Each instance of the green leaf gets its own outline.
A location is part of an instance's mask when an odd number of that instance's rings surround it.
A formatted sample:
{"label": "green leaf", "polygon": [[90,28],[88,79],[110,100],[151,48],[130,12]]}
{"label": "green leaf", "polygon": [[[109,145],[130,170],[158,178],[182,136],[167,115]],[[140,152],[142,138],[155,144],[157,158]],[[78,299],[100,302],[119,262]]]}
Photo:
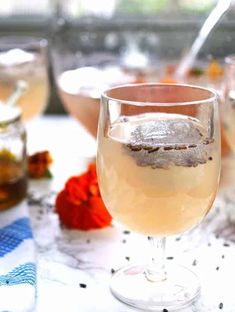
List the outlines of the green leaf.
{"label": "green leaf", "polygon": [[198,67],[195,67],[190,70],[190,75],[195,76],[200,76],[204,73],[203,69],[202,69]]}
{"label": "green leaf", "polygon": [[52,178],[53,176],[49,169],[46,169],[44,173],[44,177],[48,178]]}

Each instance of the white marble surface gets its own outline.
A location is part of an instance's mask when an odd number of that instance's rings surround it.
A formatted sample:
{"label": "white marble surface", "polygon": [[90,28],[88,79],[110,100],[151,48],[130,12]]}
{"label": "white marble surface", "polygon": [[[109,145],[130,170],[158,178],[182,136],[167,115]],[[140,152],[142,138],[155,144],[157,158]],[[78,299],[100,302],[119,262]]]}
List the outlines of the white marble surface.
{"label": "white marble surface", "polygon": [[[35,312],[118,312],[137,311],[119,302],[110,294],[109,285],[112,271],[135,260],[142,262],[147,260],[149,256],[149,247],[146,239],[133,233],[129,233],[116,224],[106,229],[85,232],[64,230],[60,227],[57,215],[53,212],[53,205],[56,194],[63,186],[69,176],[78,174],[86,169],[86,164],[95,155],[96,143],[78,123],[69,117],[43,117],[27,125],[28,135],[28,147],[30,152],[46,149],[50,150],[54,161],[52,168],[53,179],[49,181],[31,181],[30,189],[29,207],[38,255],[38,294]],[[175,261],[190,268],[199,276],[202,287],[201,297],[193,306],[179,311],[186,312],[211,312],[218,311],[235,312],[235,297],[234,293],[235,275],[235,225],[231,225],[228,221],[223,197],[219,194],[212,210],[200,227],[179,239],[175,237],[169,239],[167,251],[168,263]],[[218,307],[223,302],[223,308]]]}

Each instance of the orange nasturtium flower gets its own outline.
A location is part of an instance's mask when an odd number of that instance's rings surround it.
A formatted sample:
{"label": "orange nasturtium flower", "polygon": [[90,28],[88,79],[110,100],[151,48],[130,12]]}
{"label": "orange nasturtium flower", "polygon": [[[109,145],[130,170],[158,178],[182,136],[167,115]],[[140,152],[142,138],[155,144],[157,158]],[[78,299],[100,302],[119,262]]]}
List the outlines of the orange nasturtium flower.
{"label": "orange nasturtium flower", "polygon": [[106,227],[111,224],[112,218],[106,208],[101,198],[97,180],[96,169],[96,165],[93,163],[89,165],[87,172],[86,172],[79,176],[74,176],[68,179],[63,190],[59,192],[56,199],[55,206],[56,212],[58,213],[61,223],[66,227],[72,229],[88,230],[93,229]]}
{"label": "orange nasturtium flower", "polygon": [[28,156],[28,174],[30,178],[38,179],[41,178],[50,178],[51,176],[51,174],[49,170],[49,166],[51,165],[53,161],[49,151],[40,151],[42,152],[37,152],[32,155]]}
{"label": "orange nasturtium flower", "polygon": [[213,79],[215,80],[222,77],[223,73],[223,69],[221,65],[220,65],[218,61],[214,60],[212,60],[208,65],[207,70],[207,74],[209,78],[213,80]]}

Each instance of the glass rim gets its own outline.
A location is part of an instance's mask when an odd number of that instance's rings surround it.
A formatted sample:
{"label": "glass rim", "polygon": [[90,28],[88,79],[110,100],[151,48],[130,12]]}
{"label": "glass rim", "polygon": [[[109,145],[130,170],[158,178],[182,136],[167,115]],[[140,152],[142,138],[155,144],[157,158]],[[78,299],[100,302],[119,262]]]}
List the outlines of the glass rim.
{"label": "glass rim", "polygon": [[18,36],[12,35],[8,36],[4,36],[0,37],[0,49],[3,48],[9,49],[10,48],[24,48],[37,46],[42,48],[46,48],[48,45],[48,39],[38,36],[32,36],[20,35]]}
{"label": "glass rim", "polygon": [[[190,105],[207,104],[216,101],[218,98],[216,91],[211,88],[207,88],[195,85],[179,83],[135,83],[131,84],[126,84],[120,85],[107,89],[101,93],[101,98],[104,99],[119,102],[123,104],[131,105],[136,106],[179,106]],[[107,93],[117,89],[122,89],[130,87],[133,88],[138,87],[142,87],[140,86],[144,87],[144,86],[148,87],[152,86],[165,87],[176,87],[174,88],[182,87],[194,89],[196,89],[210,93],[211,96],[205,99],[190,101],[165,102],[148,102],[140,101],[132,100],[134,101],[128,100],[124,100],[120,98],[116,98],[108,95]]]}
{"label": "glass rim", "polygon": [[225,57],[225,63],[231,65],[235,65],[235,54],[232,54]]}

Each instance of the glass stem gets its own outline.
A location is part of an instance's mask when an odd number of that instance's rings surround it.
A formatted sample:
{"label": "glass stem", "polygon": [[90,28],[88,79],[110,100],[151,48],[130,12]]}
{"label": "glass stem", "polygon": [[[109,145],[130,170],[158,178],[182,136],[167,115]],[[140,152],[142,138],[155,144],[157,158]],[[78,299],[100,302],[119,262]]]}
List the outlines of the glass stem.
{"label": "glass stem", "polygon": [[167,276],[165,265],[165,255],[166,237],[159,238],[157,237],[148,237],[149,242],[150,240],[151,248],[151,261],[149,265],[147,267],[145,271],[145,275],[148,280],[152,282],[162,281],[166,280]]}

